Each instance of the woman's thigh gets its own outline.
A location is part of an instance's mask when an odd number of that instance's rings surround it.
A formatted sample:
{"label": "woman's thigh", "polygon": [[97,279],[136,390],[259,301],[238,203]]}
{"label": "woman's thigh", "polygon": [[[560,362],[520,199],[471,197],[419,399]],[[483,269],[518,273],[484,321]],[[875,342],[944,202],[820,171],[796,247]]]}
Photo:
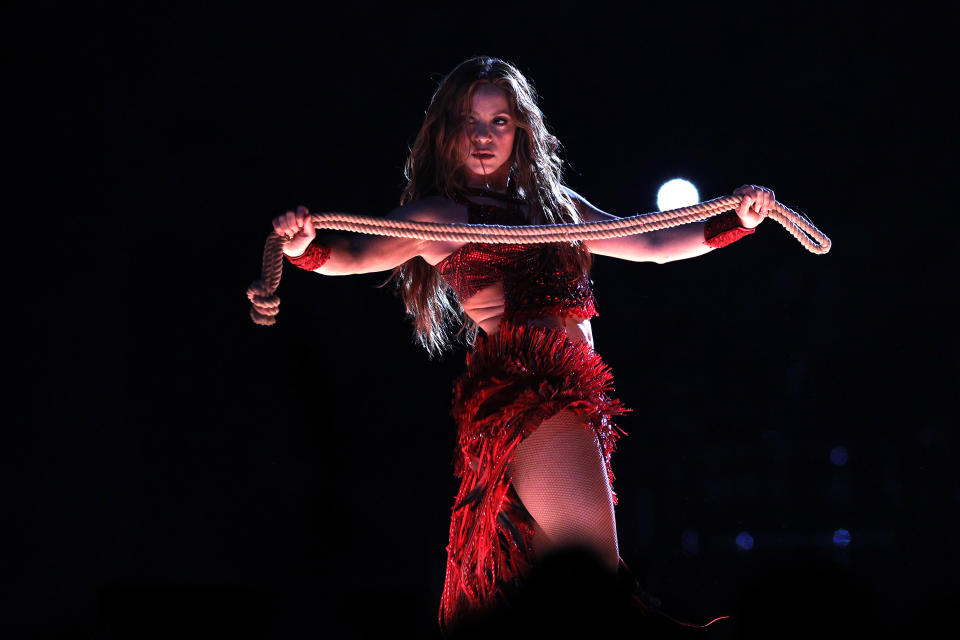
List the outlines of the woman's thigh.
{"label": "woman's thigh", "polygon": [[583,544],[597,552],[610,568],[615,569],[619,560],[613,500],[605,463],[596,434],[584,419],[569,411],[561,411],[538,426],[531,435],[518,445],[513,468],[513,485],[518,495],[547,538],[536,541],[538,554],[568,544]]}

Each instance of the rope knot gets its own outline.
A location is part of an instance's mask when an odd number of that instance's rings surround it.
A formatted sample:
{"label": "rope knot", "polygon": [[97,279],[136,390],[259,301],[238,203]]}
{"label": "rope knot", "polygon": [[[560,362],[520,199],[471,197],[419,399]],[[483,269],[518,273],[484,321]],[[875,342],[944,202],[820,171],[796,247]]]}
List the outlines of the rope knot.
{"label": "rope knot", "polygon": [[257,280],[248,287],[247,295],[252,305],[250,314],[252,319],[256,324],[268,326],[276,323],[274,316],[278,315],[280,301],[279,297],[269,290],[262,280]]}

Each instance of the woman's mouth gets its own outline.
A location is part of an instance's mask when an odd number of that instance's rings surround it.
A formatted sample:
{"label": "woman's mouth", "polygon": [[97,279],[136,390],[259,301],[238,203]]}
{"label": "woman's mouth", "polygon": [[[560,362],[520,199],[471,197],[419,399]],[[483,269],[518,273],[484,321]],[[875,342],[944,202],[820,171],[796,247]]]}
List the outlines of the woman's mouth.
{"label": "woman's mouth", "polygon": [[488,152],[474,152],[472,155],[476,158],[483,160],[490,159],[494,157],[492,153]]}

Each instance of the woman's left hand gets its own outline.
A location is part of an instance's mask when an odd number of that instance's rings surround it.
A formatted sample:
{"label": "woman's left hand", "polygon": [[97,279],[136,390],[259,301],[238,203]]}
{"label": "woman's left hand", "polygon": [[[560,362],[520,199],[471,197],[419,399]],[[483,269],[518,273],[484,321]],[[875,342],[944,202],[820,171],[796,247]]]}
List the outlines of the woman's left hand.
{"label": "woman's left hand", "polygon": [[775,203],[775,193],[770,189],[755,185],[744,185],[734,190],[733,195],[743,197],[738,209],[737,214],[744,228],[754,228],[761,223]]}

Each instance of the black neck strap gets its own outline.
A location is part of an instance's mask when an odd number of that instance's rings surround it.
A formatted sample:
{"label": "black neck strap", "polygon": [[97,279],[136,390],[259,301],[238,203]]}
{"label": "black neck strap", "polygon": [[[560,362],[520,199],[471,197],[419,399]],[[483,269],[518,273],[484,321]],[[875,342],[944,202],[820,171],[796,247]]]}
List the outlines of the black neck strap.
{"label": "black neck strap", "polygon": [[471,195],[478,196],[487,197],[498,200],[518,204],[527,204],[522,200],[516,199],[505,194],[484,189],[468,187],[464,189],[466,193]]}

